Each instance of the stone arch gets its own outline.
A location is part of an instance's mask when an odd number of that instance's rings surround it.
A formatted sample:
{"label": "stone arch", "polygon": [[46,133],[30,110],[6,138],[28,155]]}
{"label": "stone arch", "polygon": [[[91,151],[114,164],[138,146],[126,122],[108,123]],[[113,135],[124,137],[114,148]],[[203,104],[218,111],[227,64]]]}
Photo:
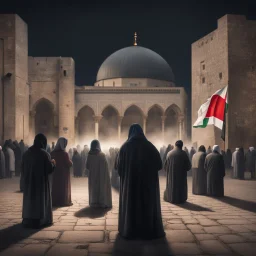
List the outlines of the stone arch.
{"label": "stone arch", "polygon": [[164,111],[162,107],[157,104],[155,104],[151,106],[148,111],[146,125],[146,134],[149,140],[153,142],[155,144],[159,144],[159,139],[161,138],[162,132],[162,118]]}
{"label": "stone arch", "polygon": [[142,116],[146,116],[145,112],[143,111],[141,107],[139,107],[136,103],[132,103],[128,105],[128,107],[127,105],[123,111],[123,115],[125,115],[125,113],[129,108],[133,107],[137,108],[140,112]]}
{"label": "stone arch", "polygon": [[78,114],[80,111],[81,110],[85,107],[88,107],[93,110],[94,115],[97,115],[97,107],[93,104],[88,103],[86,104],[80,104],[82,103],[78,104],[77,108],[76,109],[76,116],[78,116]]}
{"label": "stone arch", "polygon": [[94,130],[95,128],[95,124],[94,119],[95,113],[92,107],[88,105],[85,105],[81,108],[80,108],[77,114],[76,121],[76,132],[77,136],[76,136],[80,144],[81,143],[86,144],[90,144],[91,140],[93,140],[95,136]]}
{"label": "stone arch", "polygon": [[179,132],[178,119],[181,114],[182,113],[180,109],[176,104],[171,104],[165,111],[165,138],[166,144],[171,144],[173,145],[177,139],[181,139],[179,137]]}
{"label": "stone arch", "polygon": [[41,105],[39,104],[44,103],[49,104],[49,105],[53,111],[56,111],[54,104],[48,99],[43,97],[43,98],[38,99],[34,104],[32,108],[32,112],[35,112],[38,105]]}
{"label": "stone arch", "polygon": [[101,118],[99,124],[99,138],[101,142],[106,142],[110,144],[114,145],[118,142],[118,138],[117,133],[118,135],[118,123],[119,113],[117,109],[113,105],[109,104],[106,106],[105,106],[101,113]]}
{"label": "stone arch", "polygon": [[157,104],[154,104],[148,108],[147,114],[148,116],[148,114],[151,109],[156,107],[160,109],[162,113],[162,116],[165,112],[164,109],[161,105]]}
{"label": "stone arch", "polygon": [[126,139],[128,135],[128,132],[130,127],[133,123],[137,123],[141,125],[142,129],[145,116],[144,113],[140,107],[139,107],[135,104],[131,104],[125,109],[122,121],[121,129],[122,131],[121,137],[124,139]]}
{"label": "stone arch", "polygon": [[45,134],[49,142],[52,141],[56,141],[57,137],[58,137],[58,133],[57,116],[54,105],[51,101],[45,98],[40,98],[42,99],[37,100],[33,106],[32,109],[31,114],[32,120],[31,118],[32,126],[34,129],[35,134],[41,133]]}
{"label": "stone arch", "polygon": [[111,104],[107,104],[107,105],[103,107],[101,111],[101,116],[102,114],[105,110],[105,109],[109,108],[113,108],[116,112],[118,116],[120,115],[120,111],[113,105]]}

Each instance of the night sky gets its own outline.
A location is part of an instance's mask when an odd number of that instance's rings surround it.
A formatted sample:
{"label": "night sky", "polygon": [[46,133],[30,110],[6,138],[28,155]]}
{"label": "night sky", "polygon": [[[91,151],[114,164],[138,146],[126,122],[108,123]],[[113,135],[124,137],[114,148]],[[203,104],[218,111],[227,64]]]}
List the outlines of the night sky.
{"label": "night sky", "polygon": [[43,1],[23,2],[25,1],[5,1],[0,7],[1,13],[17,13],[28,24],[29,56],[69,56],[74,58],[76,65],[76,85],[92,85],[95,81],[98,69],[104,60],[115,51],[133,44],[133,35],[136,30],[138,34],[138,45],[149,48],[161,55],[171,66],[175,75],[177,86],[184,86],[190,97],[191,89],[191,44],[202,37],[217,28],[217,19],[228,13],[245,15],[251,19],[256,19],[256,1],[228,1],[235,3],[230,4],[226,1],[165,1],[166,3],[159,1],[145,1],[147,4],[139,3],[135,4],[130,1],[126,3],[119,1],[86,1],[82,4],[74,4],[74,1],[65,2]]}

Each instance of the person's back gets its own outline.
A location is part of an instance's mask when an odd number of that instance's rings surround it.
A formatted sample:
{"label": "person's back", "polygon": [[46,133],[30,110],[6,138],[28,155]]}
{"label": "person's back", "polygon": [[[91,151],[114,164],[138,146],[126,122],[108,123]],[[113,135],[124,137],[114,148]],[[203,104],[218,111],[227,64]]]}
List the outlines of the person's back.
{"label": "person's back", "polygon": [[213,150],[213,152],[206,156],[205,163],[205,169],[207,173],[207,195],[212,196],[224,196],[224,184],[223,179],[225,175],[225,165],[223,157],[220,153],[220,149],[218,145],[214,145]]}
{"label": "person's back", "polygon": [[183,142],[181,141],[177,141],[175,145],[177,145],[175,149],[168,153],[166,162],[164,168],[164,169],[167,173],[167,182],[166,189],[164,197],[165,200],[171,203],[184,203],[187,199],[187,173],[191,168],[191,163],[188,156],[186,152],[182,150]]}
{"label": "person's back", "polygon": [[129,138],[120,149],[116,164],[117,169],[120,177],[119,222],[118,229],[121,236],[130,239],[152,239],[162,237],[165,235],[162,222],[161,213],[160,198],[158,172],[162,167],[161,157],[158,151],[145,137],[141,128],[138,124],[135,124],[130,127]]}
{"label": "person's back", "polygon": [[52,224],[52,205],[50,189],[49,180],[48,175],[53,172],[54,166],[51,162],[50,155],[45,151],[46,145],[40,146],[41,142],[46,140],[45,136],[39,133],[35,138],[35,142],[33,146],[29,148],[23,156],[21,169],[23,181],[23,208],[22,212],[23,224],[28,227],[39,227],[42,225],[47,225]]}
{"label": "person's back", "polygon": [[89,152],[86,164],[86,168],[88,169],[88,176],[89,198],[89,205],[92,207],[98,207],[107,208],[112,207],[112,201],[111,186],[107,160],[105,154],[101,151],[100,144],[98,140],[94,140],[91,144],[91,148]]}

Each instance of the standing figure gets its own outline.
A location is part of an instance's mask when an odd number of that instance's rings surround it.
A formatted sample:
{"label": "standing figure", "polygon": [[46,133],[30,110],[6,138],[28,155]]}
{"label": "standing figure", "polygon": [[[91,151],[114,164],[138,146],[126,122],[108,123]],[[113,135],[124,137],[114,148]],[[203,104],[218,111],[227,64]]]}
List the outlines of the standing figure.
{"label": "standing figure", "polygon": [[130,127],[128,139],[122,146],[119,152],[116,164],[116,168],[120,177],[119,208],[119,217],[118,228],[120,236],[130,239],[151,239],[160,238],[165,236],[161,215],[160,194],[158,173],[162,168],[162,163],[160,155],[154,145],[147,140],[140,125],[138,124],[134,124]]}
{"label": "standing figure", "polygon": [[72,167],[72,163],[69,158],[68,154],[65,150],[68,142],[66,138],[62,137],[61,136],[58,140],[56,145],[54,149],[51,153],[51,158],[56,160],[56,166],[52,179],[52,205],[55,206],[61,207],[62,206],[68,206],[72,205],[71,198],[71,193],[70,170],[71,165]]}
{"label": "standing figure", "polygon": [[55,142],[52,142],[51,152],[52,151],[53,151],[55,147]]}
{"label": "standing figure", "polygon": [[15,155],[13,149],[14,149],[14,145],[12,145],[12,141],[10,140],[8,140],[7,145],[7,149],[9,157],[9,170],[10,170],[9,174],[10,174],[9,178],[12,178],[14,176],[15,172]]}
{"label": "standing figure", "polygon": [[218,145],[214,145],[213,148],[213,152],[206,156],[205,163],[205,169],[207,173],[207,195],[211,196],[222,197],[224,196],[224,179],[223,181],[225,174],[225,166],[223,157],[220,153],[220,149]]}
{"label": "standing figure", "polygon": [[88,172],[86,168],[86,162],[88,155],[89,150],[87,145],[84,145],[84,148],[81,153],[82,163],[82,169],[85,174],[86,178],[88,176]]}
{"label": "standing figure", "polygon": [[231,168],[232,158],[232,153],[230,149],[227,149],[226,154],[227,168],[230,169]]}
{"label": "standing figure", "polygon": [[28,149],[28,151],[23,155],[22,162],[21,170],[24,183],[23,188],[23,205],[22,216],[23,220],[22,222],[25,227],[32,228],[39,228],[43,226],[47,226],[53,223],[52,207],[51,188],[50,190],[49,175],[54,171],[55,165],[55,161],[51,159],[50,155],[46,152],[47,138],[42,134],[37,134],[34,141],[34,145]]}
{"label": "standing figure", "polygon": [[229,168],[226,166],[228,166],[226,154],[227,153],[223,150],[221,150],[221,154],[223,157],[225,165],[225,168]]}
{"label": "standing figure", "polygon": [[192,161],[193,156],[196,152],[197,151],[193,148],[195,147],[191,147],[190,153],[189,156],[191,163]]}
{"label": "standing figure", "polygon": [[23,140],[22,139],[19,143],[19,146],[21,151],[22,157],[25,152],[25,145]]}
{"label": "standing figure", "polygon": [[185,151],[188,157],[189,157],[189,152],[187,148],[188,147],[184,147],[184,151]]}
{"label": "standing figure", "polygon": [[211,146],[209,146],[206,152],[207,155],[211,153],[212,153],[212,151]]}
{"label": "standing figure", "polygon": [[3,152],[1,145],[0,147],[0,179],[4,178],[6,177],[5,172],[5,156]]}
{"label": "standing figure", "polygon": [[69,158],[70,159],[72,159],[73,155],[73,149],[71,147],[68,152]]}
{"label": "standing figure", "polygon": [[73,155],[72,159],[73,165],[73,171],[74,177],[82,177],[82,159],[80,155],[77,150],[77,149],[74,148],[73,151]]}
{"label": "standing figure", "polygon": [[242,149],[243,148],[236,148],[236,151],[233,153],[232,158],[233,176],[234,179],[244,179],[245,160],[244,153]]}
{"label": "standing figure", "polygon": [[89,203],[90,207],[94,207],[111,208],[112,206],[112,197],[111,190],[110,177],[108,169],[108,164],[105,155],[101,150],[100,144],[98,140],[94,140],[91,142],[91,146],[86,163],[86,168],[89,171],[88,176],[89,198]]}
{"label": "standing figure", "polygon": [[81,152],[81,146],[78,144],[76,148],[77,148],[77,152],[78,152],[80,156]]}
{"label": "standing figure", "polygon": [[166,163],[165,161],[164,170],[167,172],[166,189],[164,193],[164,200],[171,203],[177,204],[186,202],[188,194],[187,185],[187,173],[191,168],[191,163],[185,151],[182,150],[183,144],[182,140],[178,140],[175,144],[175,149],[168,153]]}
{"label": "standing figure", "polygon": [[11,178],[10,165],[10,157],[7,149],[8,147],[8,141],[6,140],[3,146],[3,150],[2,148],[5,158],[5,177],[7,178]]}
{"label": "standing figure", "polygon": [[164,166],[164,164],[165,164],[168,153],[172,150],[172,146],[173,145],[169,144],[168,145],[165,152],[163,157],[162,166]]}
{"label": "standing figure", "polygon": [[256,167],[256,149],[255,151],[254,147],[250,147],[249,150],[246,155],[246,163],[248,171],[251,172],[251,179],[255,179]]}
{"label": "standing figure", "polygon": [[15,176],[19,177],[20,175],[21,162],[22,158],[22,153],[18,142],[15,140],[13,143],[15,147],[14,149],[15,159]]}
{"label": "standing figure", "polygon": [[206,150],[204,146],[202,144],[199,148],[198,152],[193,155],[192,162],[192,193],[196,195],[205,195],[207,190],[207,175],[204,167],[206,155]]}

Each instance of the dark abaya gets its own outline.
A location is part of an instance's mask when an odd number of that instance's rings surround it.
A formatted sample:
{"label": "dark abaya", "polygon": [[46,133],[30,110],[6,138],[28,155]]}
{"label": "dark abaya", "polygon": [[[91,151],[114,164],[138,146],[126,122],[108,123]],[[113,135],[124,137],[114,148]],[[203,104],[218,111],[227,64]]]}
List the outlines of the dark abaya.
{"label": "dark abaya", "polygon": [[162,167],[162,163],[160,155],[157,149],[148,141],[144,135],[141,127],[137,124],[134,124],[130,127],[128,140],[123,145],[120,150],[117,160],[116,166],[120,177],[119,212],[119,218],[118,229],[121,236],[130,239],[150,239],[159,238],[165,236],[162,222],[160,200],[158,172]]}

